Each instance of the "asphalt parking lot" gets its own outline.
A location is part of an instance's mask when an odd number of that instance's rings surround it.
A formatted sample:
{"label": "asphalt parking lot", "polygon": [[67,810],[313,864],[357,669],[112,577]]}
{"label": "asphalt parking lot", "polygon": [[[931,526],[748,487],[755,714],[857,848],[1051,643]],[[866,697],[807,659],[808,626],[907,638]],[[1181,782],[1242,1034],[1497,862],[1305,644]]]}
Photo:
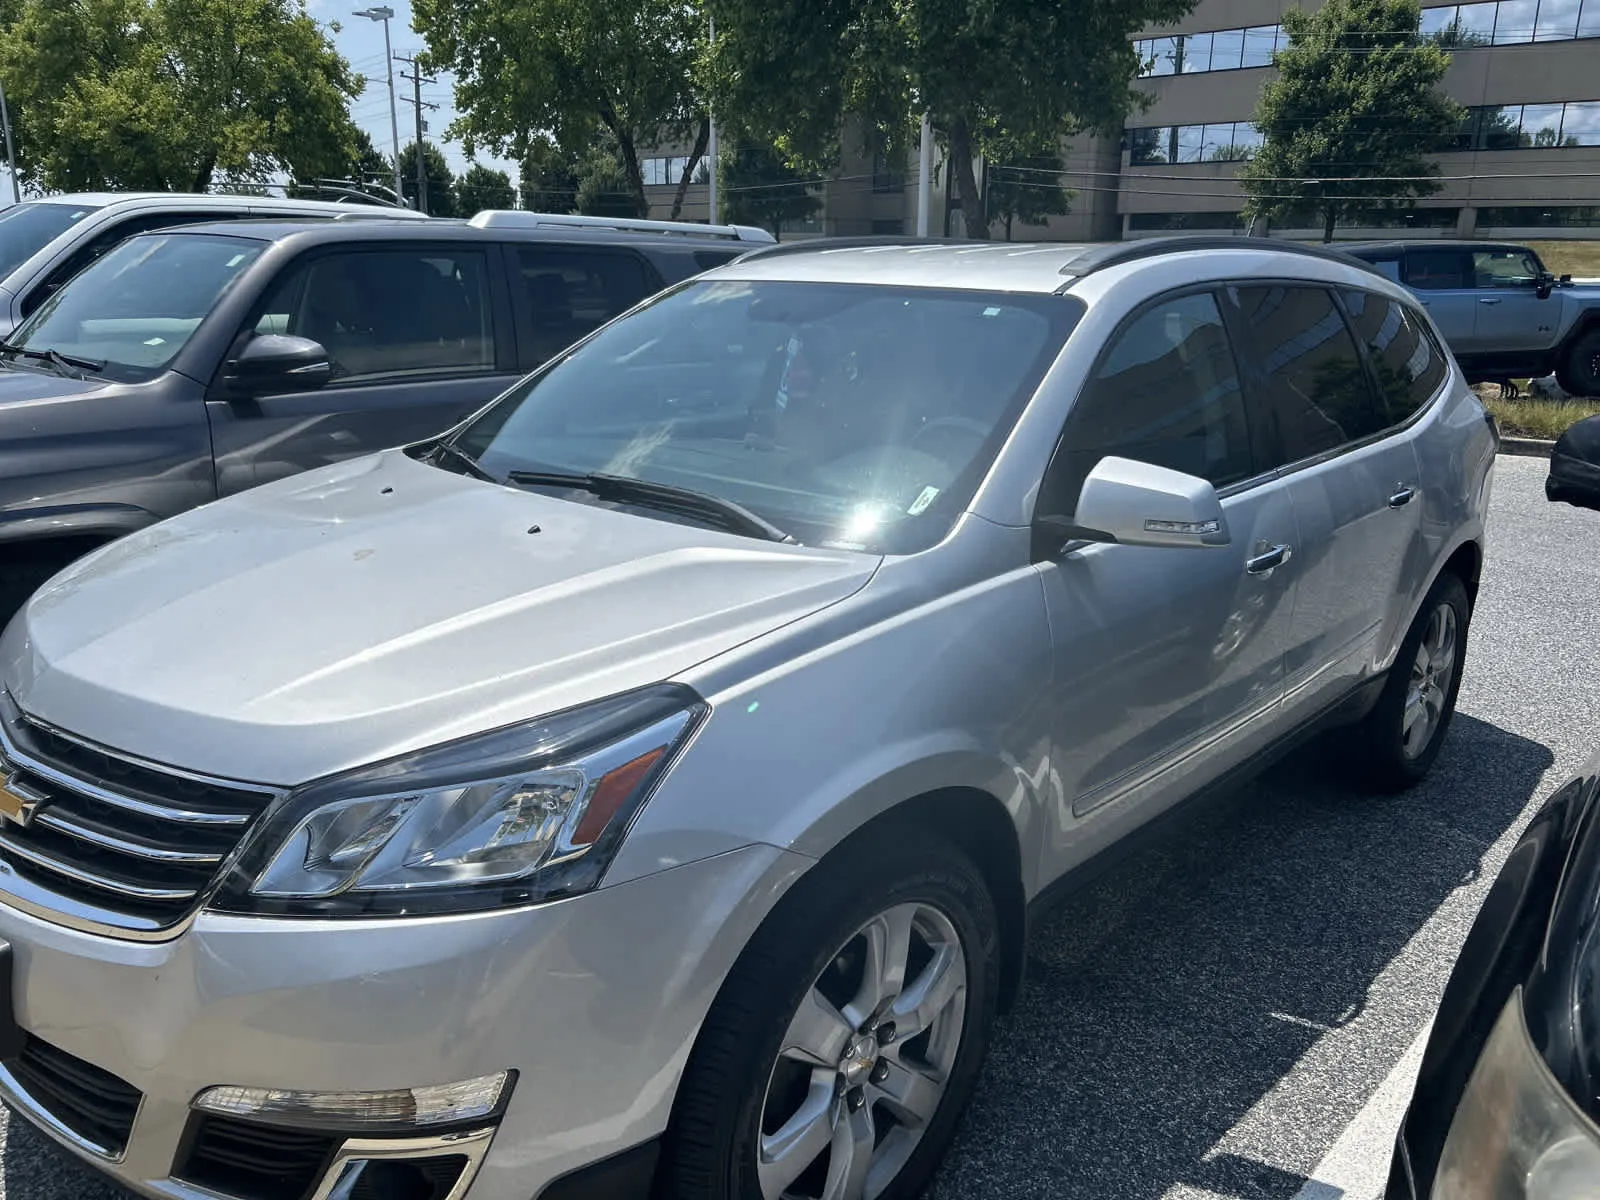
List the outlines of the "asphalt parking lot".
{"label": "asphalt parking lot", "polygon": [[[1491,547],[1451,739],[1428,784],[1400,798],[1371,799],[1342,785],[1332,747],[1312,747],[1176,834],[1133,857],[1043,921],[1030,942],[1030,980],[1018,1009],[999,1030],[979,1096],[933,1192],[934,1200],[1205,1200],[1212,1197],[1372,1200],[1387,1163],[1388,1115],[1404,1098],[1402,1059],[1427,1025],[1455,953],[1498,865],[1538,803],[1600,743],[1600,611],[1600,516],[1543,501],[1544,461],[1502,457],[1497,468]],[[3,1130],[2,1200],[108,1200],[125,1195],[93,1178],[21,1121]]]}

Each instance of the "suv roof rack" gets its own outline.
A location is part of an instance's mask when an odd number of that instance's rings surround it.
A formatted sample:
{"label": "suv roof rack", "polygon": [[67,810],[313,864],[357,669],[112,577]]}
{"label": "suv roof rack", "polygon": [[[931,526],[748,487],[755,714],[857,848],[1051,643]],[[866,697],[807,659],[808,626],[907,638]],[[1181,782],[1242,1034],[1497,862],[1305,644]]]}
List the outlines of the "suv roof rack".
{"label": "suv roof rack", "polygon": [[1240,249],[1269,249],[1284,253],[1333,261],[1381,275],[1372,264],[1342,251],[1295,242],[1247,235],[1237,236],[1177,235],[1095,246],[1075,256],[1061,268],[1061,275],[1081,278],[1099,270],[1160,255],[1190,251]]}
{"label": "suv roof rack", "polygon": [[742,256],[741,261],[802,253],[813,253],[834,250],[863,249],[886,247],[912,248],[947,245],[979,246],[989,244],[972,239],[904,236],[898,235],[860,235],[858,236],[814,237],[788,243],[775,243],[749,252]]}
{"label": "suv roof rack", "polygon": [[566,228],[651,233],[716,240],[767,244],[776,241],[766,230],[743,225],[713,225],[690,222],[540,213],[517,210],[484,210],[467,222],[475,228]]}

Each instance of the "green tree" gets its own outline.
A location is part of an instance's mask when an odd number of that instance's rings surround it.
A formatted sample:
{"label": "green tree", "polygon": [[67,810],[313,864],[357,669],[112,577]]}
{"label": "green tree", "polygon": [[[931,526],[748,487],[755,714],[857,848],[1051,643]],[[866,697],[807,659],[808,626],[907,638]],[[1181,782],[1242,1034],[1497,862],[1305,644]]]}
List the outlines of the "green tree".
{"label": "green tree", "polygon": [[566,215],[576,210],[579,184],[576,158],[562,150],[546,137],[532,141],[522,162],[521,179],[521,195],[523,208],[532,211]]}
{"label": "green tree", "polygon": [[[453,217],[457,215],[455,188],[456,180],[442,152],[433,143],[423,142],[423,170],[426,181],[426,197],[421,209],[434,217]],[[403,149],[400,156],[400,168],[403,189],[408,207],[417,208],[417,143],[412,142]]]}
{"label": "green tree", "polygon": [[378,184],[392,192],[394,172],[393,160],[386,154],[378,150],[371,136],[364,130],[357,128],[355,138],[355,151],[347,169],[350,178],[364,185]]}
{"label": "green tree", "polygon": [[706,112],[694,86],[694,63],[703,41],[703,15],[696,5],[663,0],[459,0],[415,0],[414,25],[427,42],[429,64],[455,73],[455,97],[460,116],[449,132],[463,139],[470,154],[480,145],[522,162],[543,130],[570,155],[585,155],[601,131],[615,142],[618,165],[637,212],[646,208],[638,148],[697,137]]}
{"label": "green tree", "polygon": [[1282,22],[1290,44],[1275,57],[1281,76],[1264,87],[1255,119],[1265,143],[1240,172],[1250,216],[1280,217],[1300,210],[1320,214],[1325,241],[1331,241],[1338,220],[1362,213],[1399,211],[1414,207],[1415,198],[1436,193],[1438,168],[1426,154],[1445,148],[1461,126],[1464,110],[1445,95],[1439,85],[1450,60],[1446,51],[1419,33],[1420,8],[1416,0],[1331,0],[1314,14],[1288,9]]}
{"label": "green tree", "polygon": [[824,170],[835,158],[844,117],[855,113],[903,147],[917,115],[927,110],[951,160],[954,192],[964,213],[984,212],[974,162],[980,153],[995,161],[1008,138],[1046,144],[1085,128],[1120,132],[1125,115],[1143,101],[1134,84],[1141,65],[1131,40],[1148,23],[1174,20],[1192,8],[1193,0],[841,0],[819,6],[815,0],[707,0],[716,19],[717,39],[708,56],[707,77],[719,112],[736,113],[749,133],[775,140],[794,164]]}
{"label": "green tree", "polygon": [[19,168],[45,188],[67,190],[103,188],[204,191],[217,179],[261,183],[284,173],[304,180],[341,173],[354,155],[356,130],[347,110],[363,83],[297,0],[22,0],[4,0],[15,18],[0,41],[0,68],[19,131]]}
{"label": "green tree", "polygon": [[585,215],[619,217],[640,217],[647,211],[642,200],[631,186],[627,175],[614,150],[602,142],[591,148],[576,164],[577,186],[575,204],[577,212]]}
{"label": "green tree", "polygon": [[508,173],[475,163],[458,180],[456,186],[456,211],[459,216],[470,217],[483,210],[507,210],[516,208],[515,190]]}
{"label": "green tree", "polygon": [[1026,224],[1043,224],[1052,216],[1069,214],[1074,193],[1063,184],[1065,165],[1058,140],[1043,142],[1001,138],[990,148],[996,159],[989,167],[986,194],[988,223],[1003,221],[1006,241],[1011,241],[1014,222],[1019,220]]}
{"label": "green tree", "polygon": [[721,217],[728,222],[758,226],[768,229],[778,239],[783,223],[804,221],[819,210],[822,202],[811,189],[820,179],[794,171],[779,153],[768,144],[739,140],[721,154]]}

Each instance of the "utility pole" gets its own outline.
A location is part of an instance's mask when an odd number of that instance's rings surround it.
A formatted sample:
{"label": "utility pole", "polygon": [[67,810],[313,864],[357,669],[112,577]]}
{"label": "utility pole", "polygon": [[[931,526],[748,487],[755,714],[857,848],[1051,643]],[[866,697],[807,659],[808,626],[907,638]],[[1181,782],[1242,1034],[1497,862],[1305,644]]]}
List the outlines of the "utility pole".
{"label": "utility pole", "polygon": [[927,237],[929,232],[932,186],[933,154],[933,138],[930,113],[925,111],[921,119],[916,229],[917,237]]}
{"label": "utility pole", "polygon": [[[708,113],[709,123],[709,138],[708,151],[710,163],[709,180],[709,223],[715,225],[719,223],[719,168],[718,133],[714,110]],[[714,47],[715,41],[715,23],[713,15],[709,19],[709,39]]]}
{"label": "utility pole", "polygon": [[2,81],[0,83],[0,130],[3,130],[3,140],[14,203],[20,203],[20,187],[16,168],[12,130]]}
{"label": "utility pole", "polygon": [[[423,109],[436,110],[438,105],[430,103],[425,104],[421,98],[422,77],[415,57],[396,56],[397,60],[412,66],[412,74],[401,73],[401,78],[413,83],[416,130],[417,210],[425,214],[429,212],[425,163],[423,151],[426,126],[423,115]],[[425,81],[431,83],[436,81],[430,77]]]}
{"label": "utility pole", "polygon": [[403,203],[403,192],[399,160],[400,152],[395,84],[389,22],[395,15],[392,7],[383,6],[357,11],[353,15],[379,21],[384,29],[388,92],[391,121],[392,149],[394,160],[394,183],[397,202]]}

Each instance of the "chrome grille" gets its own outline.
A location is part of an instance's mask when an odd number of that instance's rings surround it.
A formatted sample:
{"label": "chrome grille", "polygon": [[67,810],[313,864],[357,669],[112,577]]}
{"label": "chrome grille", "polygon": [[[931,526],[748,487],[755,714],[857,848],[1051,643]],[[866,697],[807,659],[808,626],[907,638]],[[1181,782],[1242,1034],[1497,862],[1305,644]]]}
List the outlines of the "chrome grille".
{"label": "chrome grille", "polygon": [[41,908],[77,923],[146,935],[170,928],[190,913],[256,815],[274,798],[271,791],[198,778],[137,761],[77,739],[26,717],[5,697],[0,702],[0,775],[9,776],[8,791],[37,803],[25,823],[0,819],[0,889],[28,908]]}

